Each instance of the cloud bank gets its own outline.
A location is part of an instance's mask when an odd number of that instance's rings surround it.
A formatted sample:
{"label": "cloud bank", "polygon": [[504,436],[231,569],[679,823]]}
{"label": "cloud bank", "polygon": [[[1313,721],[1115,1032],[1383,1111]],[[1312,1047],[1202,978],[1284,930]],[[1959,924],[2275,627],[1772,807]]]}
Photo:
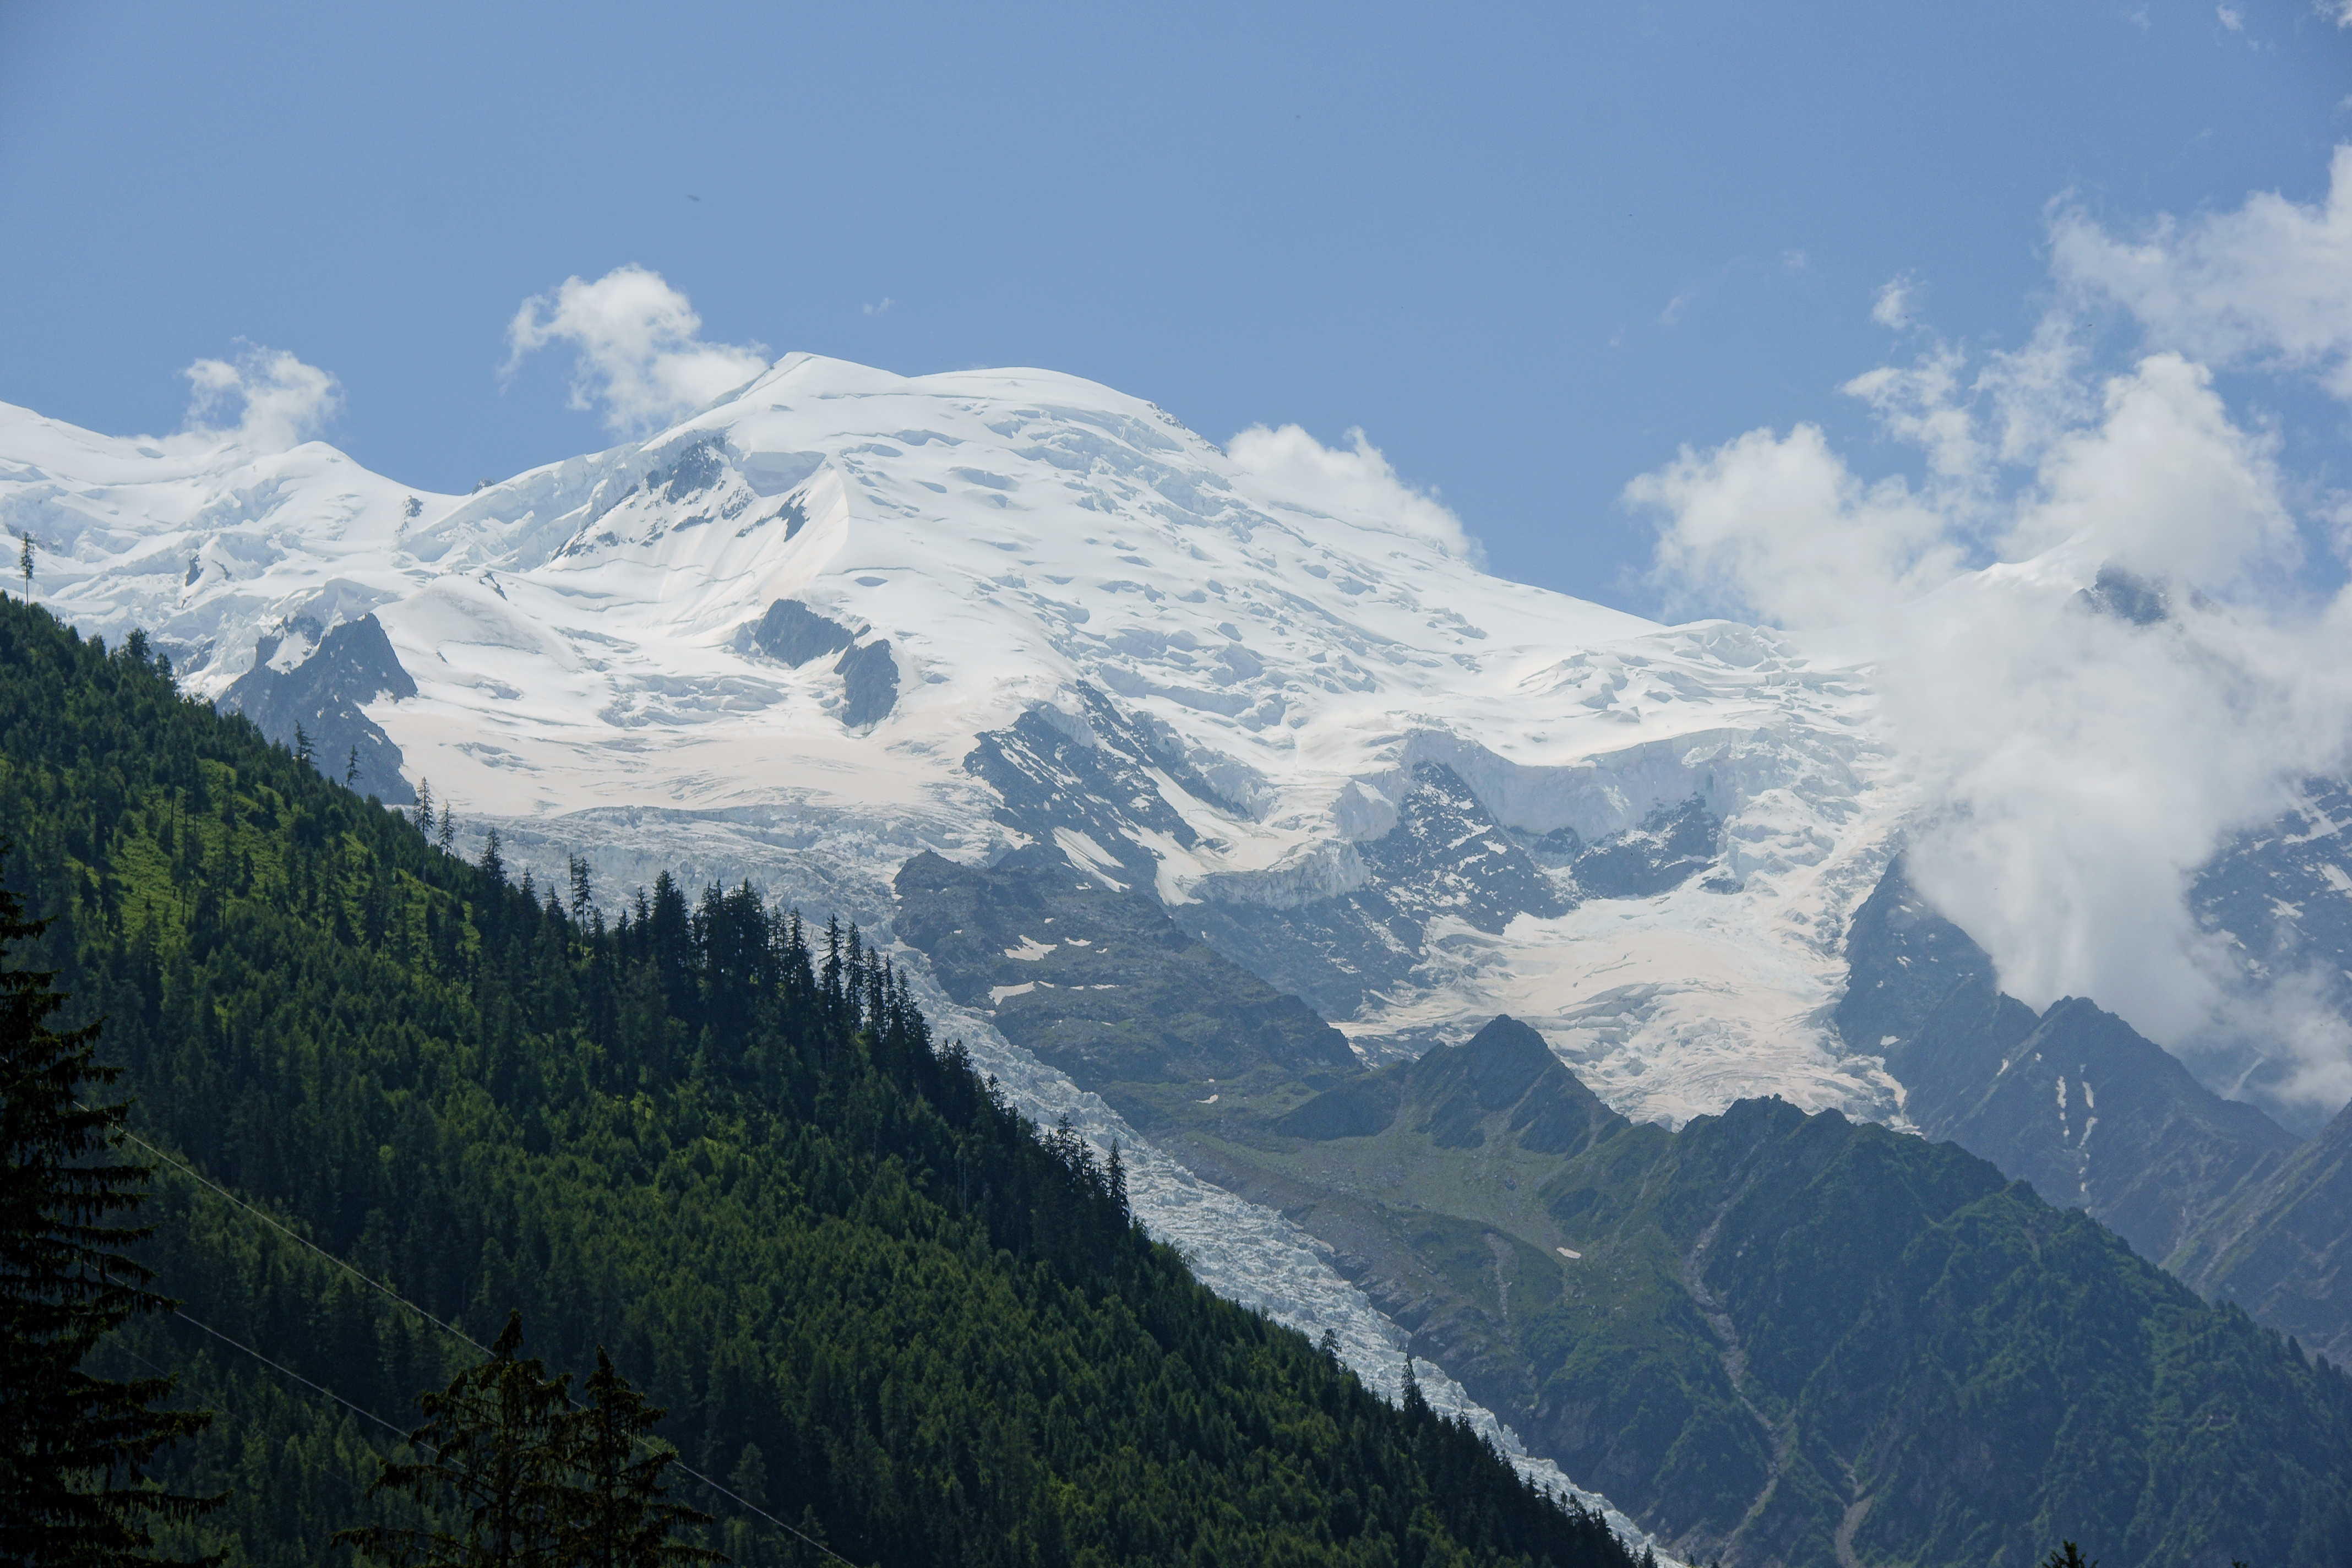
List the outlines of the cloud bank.
{"label": "cloud bank", "polygon": [[235,360],[198,359],[182,372],[192,386],[186,422],[187,432],[213,440],[227,439],[258,454],[284,451],[319,434],[342,405],[341,389],[335,377],[286,352],[242,343]]}
{"label": "cloud bank", "polygon": [[1227,455],[1269,500],[1414,539],[1460,559],[1476,560],[1478,550],[1457,516],[1433,494],[1408,484],[1359,427],[1348,430],[1343,446],[1327,447],[1297,424],[1274,428],[1253,425],[1226,442]]}
{"label": "cloud bank", "polygon": [[2250,366],[2314,373],[2335,395],[2352,400],[2352,144],[2334,151],[2328,195],[2314,205],[2298,205],[2275,193],[2256,193],[2235,211],[2206,215],[2185,224],[2163,217],[2132,238],[2116,237],[2080,212],[2064,212],[2053,223],[2051,237],[2053,270],[2061,281],[2124,307],[2146,330],[2151,341],[2217,367]]}
{"label": "cloud bank", "polygon": [[[1876,649],[1886,729],[1918,792],[1908,856],[1915,882],[1993,954],[2005,987],[2037,1007],[2067,994],[2093,996],[2221,1081],[2242,1075],[2247,1050],[2262,1053],[2263,1091],[2294,1108],[2331,1108],[2352,1096],[2352,1037],[2333,977],[2289,973],[2261,988],[2188,909],[2192,878],[2233,832],[2275,818],[2305,779],[2352,765],[2352,596],[2298,587],[2295,571],[2327,544],[2326,517],[2281,468],[2276,438],[2232,415],[2212,376],[2219,366],[2300,379],[2352,397],[2352,147],[2336,152],[2327,199],[2305,207],[2258,194],[2237,210],[2121,237],[2069,211],[2053,219],[2052,253],[2061,300],[2026,345],[1979,357],[1937,342],[1908,364],[1881,366],[1846,384],[1883,432],[1920,453],[1916,478],[1858,476],[1817,426],[1757,430],[1634,479],[1625,497],[1655,522],[1658,583],[1680,605],[1755,616],[1792,627],[1860,626]],[[2131,360],[2098,367],[2087,347],[2095,317],[2119,309],[2141,333]]]}
{"label": "cloud bank", "polygon": [[761,373],[769,362],[761,347],[706,342],[701,337],[702,321],[686,297],[653,270],[628,264],[590,282],[572,276],[551,293],[530,297],[519,308],[508,329],[509,357],[501,374],[510,375],[525,356],[553,344],[569,344],[575,353],[570,406],[600,413],[607,429],[621,437],[644,433],[692,413]]}

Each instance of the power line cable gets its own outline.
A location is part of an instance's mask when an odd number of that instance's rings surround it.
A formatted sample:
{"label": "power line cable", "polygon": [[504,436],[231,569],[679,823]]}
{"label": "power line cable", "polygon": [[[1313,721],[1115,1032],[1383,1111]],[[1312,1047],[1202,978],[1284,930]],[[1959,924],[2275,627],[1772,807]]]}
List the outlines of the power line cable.
{"label": "power line cable", "polygon": [[333,1391],[295,1372],[260,1352],[195,1319],[184,1310],[174,1308],[173,1315],[215,1339],[263,1363],[286,1376],[331,1399],[359,1415],[392,1432],[404,1441],[410,1440],[410,1434],[383,1418],[344,1398]]}
{"label": "power line cable", "polygon": [[[117,1128],[119,1134],[180,1171],[232,1204],[433,1325],[484,1354],[493,1353],[463,1331],[430,1313],[384,1282],[376,1279],[297,1233],[272,1215],[240,1198],[190,1166],[125,1129]],[[799,1529],[781,1520],[673,1455],[672,1461],[678,1472],[803,1542],[827,1557],[854,1568],[862,1567]],[[409,1434],[357,1405],[175,1309],[175,1314],[209,1334],[249,1354],[406,1439]]]}
{"label": "power line cable", "polygon": [[458,1339],[486,1355],[491,1352],[458,1327],[441,1320],[405,1298],[391,1286],[370,1276],[298,1233],[273,1215],[247,1202],[191,1166],[126,1129],[117,1128],[118,1134],[192,1178],[224,1199],[411,1311],[433,1326]]}

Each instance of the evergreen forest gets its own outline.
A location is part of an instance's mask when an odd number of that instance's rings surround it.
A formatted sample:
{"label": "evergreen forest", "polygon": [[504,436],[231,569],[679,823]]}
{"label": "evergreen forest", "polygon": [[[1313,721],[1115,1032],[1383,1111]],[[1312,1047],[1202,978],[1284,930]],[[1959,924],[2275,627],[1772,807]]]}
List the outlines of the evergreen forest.
{"label": "evergreen forest", "polygon": [[519,1311],[530,1354],[585,1382],[603,1353],[664,1417],[681,1503],[713,1517],[697,1542],[742,1563],[1008,1564],[1628,1565],[1633,1559],[1597,1518],[1539,1495],[1472,1432],[1412,1395],[1393,1408],[1308,1340],[1211,1294],[1132,1218],[1115,1159],[1021,1118],[952,1043],[936,1040],[889,961],[845,929],[770,910],[750,889],[687,890],[666,878],[603,915],[583,884],[551,889],[437,848],[425,823],[335,784],[245,722],[184,696],[139,636],[111,650],[24,605],[0,603],[0,873],[43,930],[15,943],[7,967],[51,972],[69,999],[58,1027],[100,1024],[97,1050],[131,1108],[122,1154],[154,1167],[138,1258],[179,1310],[137,1314],[91,1357],[110,1376],[174,1379],[168,1404],[215,1416],[156,1457],[154,1479],[181,1495],[226,1494],[218,1509],[158,1525],[159,1551],[250,1568],[352,1561],[337,1531],[414,1526],[414,1504],[371,1485],[418,1419],[417,1394],[459,1378]]}

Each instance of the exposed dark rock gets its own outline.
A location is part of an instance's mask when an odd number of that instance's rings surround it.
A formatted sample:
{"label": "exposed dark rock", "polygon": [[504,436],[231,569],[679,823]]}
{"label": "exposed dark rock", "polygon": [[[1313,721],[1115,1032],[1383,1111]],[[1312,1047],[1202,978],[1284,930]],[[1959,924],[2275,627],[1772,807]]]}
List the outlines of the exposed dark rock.
{"label": "exposed dark rock", "polygon": [[754,650],[796,668],[820,657],[845,652],[854,645],[856,637],[850,628],[790,598],[778,598],[745,634]]}
{"label": "exposed dark rock", "polygon": [[1553,915],[1565,912],[1570,904],[1521,847],[1496,824],[1461,776],[1441,763],[1418,763],[1392,830],[1357,847],[1372,882],[1394,914],[1423,924],[1440,915],[1451,915],[1481,931],[1499,934],[1519,914]]}
{"label": "exposed dark rock", "polygon": [[2064,998],[2042,1014],[1999,992],[1988,954],[1909,889],[1897,862],[1857,913],[1849,937],[1850,981],[1833,1017],[1850,1050],[1882,1055],[1905,1090],[1906,1113],[1928,1136],[1953,1141],[2033,1186],[2050,1203],[2085,1209],[2159,1263],[2240,1187],[2272,1172],[2298,1142],[2253,1106],[2223,1099],[2204,1087],[2169,1053],[2084,999]]}
{"label": "exposed dark rock", "polygon": [[671,501],[678,501],[715,487],[724,477],[728,468],[717,437],[690,444],[679,453],[667,470],[660,470],[647,476],[646,486],[648,492],[657,494]]}
{"label": "exposed dark rock", "polygon": [[[272,670],[268,662],[282,644],[278,636],[260,638],[254,668],[230,686],[218,703],[223,710],[243,713],[275,742],[296,745],[298,726],[310,742],[315,765],[329,777],[343,780],[356,753],[352,787],[392,804],[412,804],[415,794],[402,775],[403,754],[385,731],[362,710],[362,705],[388,694],[395,701],[416,695],[416,684],[401,665],[378,620],[371,613],[342,623],[321,636],[309,658],[289,671]],[[317,637],[317,623],[296,622],[288,630]]]}
{"label": "exposed dark rock", "polygon": [[1899,859],[1891,863],[1850,924],[1847,940],[1848,984],[1832,1014],[1833,1026],[1850,1050],[1876,1055],[1908,1039],[1951,993],[1969,980],[1993,980],[1995,970],[1989,954],[1955,924],[1940,915],[1909,886]]}
{"label": "exposed dark rock", "polygon": [[1347,1040],[1298,1002],[1232,965],[1175,927],[1148,890],[1114,890],[1077,877],[1057,853],[1033,846],[987,868],[961,866],[928,852],[908,862],[898,876],[897,934],[925,953],[948,994],[963,1005],[992,1009],[998,1030],[1144,1123],[1159,1121],[1157,1089],[1230,1082],[1265,1072],[1280,1080],[1328,1081],[1360,1065]]}
{"label": "exposed dark rock", "polygon": [[1351,1016],[1372,994],[1407,984],[1425,957],[1424,933],[1431,920],[1451,915],[1481,931],[1499,933],[1519,914],[1550,916],[1565,912],[1571,902],[1520,845],[1494,820],[1460,776],[1441,763],[1417,765],[1391,832],[1356,847],[1370,878],[1357,889],[1291,909],[1212,896],[1172,911],[1180,921],[1229,957],[1334,1016]]}
{"label": "exposed dark rock", "polygon": [[1351,1017],[1373,994],[1409,985],[1426,957],[1425,931],[1433,919],[1450,915],[1478,930],[1498,933],[1522,913],[1543,918],[1561,914],[1585,898],[1646,898],[1669,890],[1717,863],[1722,824],[1699,798],[1654,810],[1640,826],[1588,844],[1569,828],[1526,842],[1497,824],[1458,774],[1440,763],[1419,763],[1390,833],[1355,847],[1370,877],[1364,886],[1293,909],[1219,897],[1213,883],[1202,900],[1176,910],[1177,918],[1237,963],[1304,997],[1331,1017]]}
{"label": "exposed dark rock", "polygon": [[1654,808],[1638,826],[1596,841],[1581,849],[1570,861],[1580,891],[1588,899],[1651,898],[1675,889],[1715,863],[1721,852],[1722,823],[1701,799],[1695,797],[1679,805]]}
{"label": "exposed dark rock", "polygon": [[2113,565],[2102,566],[2092,586],[2078,593],[2074,602],[2094,612],[2113,616],[2137,626],[2149,626],[2166,619],[2169,612],[2165,595],[2157,585]]}
{"label": "exposed dark rock", "polygon": [[1127,713],[1091,687],[1081,685],[1075,691],[1080,707],[1076,720],[1039,704],[1026,710],[1007,729],[982,733],[962,765],[997,792],[996,819],[1042,843],[1055,843],[1057,831],[1085,835],[1130,884],[1152,886],[1158,858],[1138,837],[1142,832],[1163,834],[1187,848],[1199,841],[1199,833],[1164,795],[1153,773],[1160,773],[1197,800],[1232,815],[1244,815],[1197,770],[1172,732],[1144,716]]}
{"label": "exposed dark rock", "polygon": [[899,673],[887,639],[869,644],[854,646],[845,651],[833,668],[844,679],[845,702],[842,717],[845,725],[855,730],[877,722],[894,709],[898,690]]}

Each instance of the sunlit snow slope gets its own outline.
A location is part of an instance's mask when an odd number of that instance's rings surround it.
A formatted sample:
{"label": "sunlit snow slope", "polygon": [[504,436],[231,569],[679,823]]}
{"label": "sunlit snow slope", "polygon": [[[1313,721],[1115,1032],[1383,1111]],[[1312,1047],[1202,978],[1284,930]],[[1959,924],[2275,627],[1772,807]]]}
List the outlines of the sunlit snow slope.
{"label": "sunlit snow slope", "polygon": [[[543,867],[585,850],[614,890],[670,864],[888,926],[891,874],[922,847],[970,861],[1047,838],[1084,876],[1151,886],[1178,916],[1246,953],[1273,920],[1357,957],[1338,991],[1305,990],[1370,1055],[1463,1037],[1499,1010],[1535,1023],[1606,1098],[1632,1115],[1682,1118],[1760,1090],[1884,1115],[1892,1099],[1876,1061],[1846,1057],[1825,1026],[1844,919],[1880,868],[1895,801],[1854,672],[1803,655],[1780,636],[1719,622],[1674,628],[1490,576],[1410,507],[1328,512],[1278,478],[1254,474],[1150,405],[1071,377],[1020,369],[911,378],[795,354],[710,409],[650,439],[534,470],[463,499],[407,490],[319,444],[254,455],[222,438],[115,439],[0,409],[0,521],[41,541],[39,595],[89,632],[150,631],[196,691],[224,697],[263,653],[270,675],[299,669],[337,626],[373,614],[415,693],[363,690],[353,706],[397,746],[402,772]],[[1433,764],[1476,796],[1455,837],[1531,861],[1558,893],[1497,903],[1428,861],[1382,857]],[[1662,833],[1660,813],[1702,806],[1705,873],[1613,885],[1602,873]],[[1367,900],[1381,921],[1407,904],[1418,945],[1364,932]]]}

